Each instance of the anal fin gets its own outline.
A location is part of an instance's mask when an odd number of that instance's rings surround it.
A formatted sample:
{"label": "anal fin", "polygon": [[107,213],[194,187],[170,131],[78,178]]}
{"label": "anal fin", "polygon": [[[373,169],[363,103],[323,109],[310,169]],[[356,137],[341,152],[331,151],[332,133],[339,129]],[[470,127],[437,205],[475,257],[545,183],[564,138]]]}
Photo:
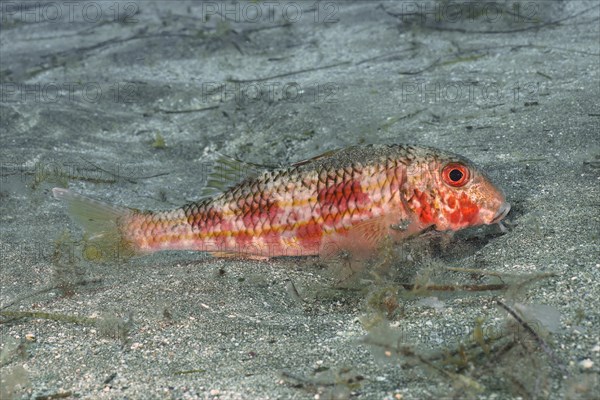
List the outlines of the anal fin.
{"label": "anal fin", "polygon": [[242,259],[260,261],[269,261],[270,257],[252,254],[243,253],[237,252],[218,251],[216,252],[209,252],[212,256],[217,258],[238,259]]}

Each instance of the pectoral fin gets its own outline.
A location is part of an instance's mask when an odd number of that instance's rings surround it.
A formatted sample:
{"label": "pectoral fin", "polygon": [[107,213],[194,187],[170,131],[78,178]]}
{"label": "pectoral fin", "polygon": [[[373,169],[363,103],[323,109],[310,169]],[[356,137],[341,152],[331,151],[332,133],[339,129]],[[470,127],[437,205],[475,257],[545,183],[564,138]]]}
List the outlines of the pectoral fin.
{"label": "pectoral fin", "polygon": [[347,229],[330,234],[323,238],[319,254],[324,258],[335,256],[344,251],[354,258],[367,258],[373,254],[384,242],[387,237],[399,242],[410,230],[410,223],[397,224],[397,226],[407,226],[406,230],[399,230],[394,228],[390,221],[395,219],[387,215],[373,218],[360,222]]}

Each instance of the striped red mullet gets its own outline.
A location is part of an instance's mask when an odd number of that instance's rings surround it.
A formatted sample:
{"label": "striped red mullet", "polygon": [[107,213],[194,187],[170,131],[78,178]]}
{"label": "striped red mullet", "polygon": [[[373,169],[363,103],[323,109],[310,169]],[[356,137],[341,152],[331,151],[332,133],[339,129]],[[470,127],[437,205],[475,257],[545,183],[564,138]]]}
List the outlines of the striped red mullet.
{"label": "striped red mullet", "polygon": [[346,148],[286,167],[262,171],[212,197],[169,211],[142,211],[108,205],[59,188],[52,189],[55,197],[67,201],[72,215],[88,232],[88,243],[94,243],[104,256],[113,252],[123,255],[143,254],[163,250],[194,250],[208,252],[216,256],[234,256],[250,258],[266,258],[280,256],[328,255],[343,250],[355,254],[368,254],[378,247],[384,239],[391,238],[398,242],[431,227],[441,231],[453,231],[472,226],[499,223],[511,209],[502,191],[492,184],[485,174],[464,157],[432,148],[400,145],[369,145]]}

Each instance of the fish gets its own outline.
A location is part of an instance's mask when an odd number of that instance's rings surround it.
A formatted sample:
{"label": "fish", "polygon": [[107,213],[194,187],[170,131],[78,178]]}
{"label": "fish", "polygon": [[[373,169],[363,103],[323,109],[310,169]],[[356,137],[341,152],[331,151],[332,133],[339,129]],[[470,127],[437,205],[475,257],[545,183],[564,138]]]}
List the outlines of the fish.
{"label": "fish", "polygon": [[175,209],[160,211],[140,210],[118,206],[95,200],[62,188],[53,188],[53,196],[67,203],[70,215],[86,230],[86,244],[95,246],[95,254],[100,254],[102,259],[138,256],[165,250],[189,250],[206,252],[216,257],[233,257],[265,260],[282,256],[316,256],[327,257],[344,252],[358,257],[373,254],[387,239],[397,244],[429,230],[454,231],[481,225],[501,224],[511,207],[501,189],[492,183],[487,175],[466,158],[450,152],[424,146],[370,144],[339,149],[283,167],[264,167],[229,158],[217,163],[208,179],[204,194],[199,200]]}

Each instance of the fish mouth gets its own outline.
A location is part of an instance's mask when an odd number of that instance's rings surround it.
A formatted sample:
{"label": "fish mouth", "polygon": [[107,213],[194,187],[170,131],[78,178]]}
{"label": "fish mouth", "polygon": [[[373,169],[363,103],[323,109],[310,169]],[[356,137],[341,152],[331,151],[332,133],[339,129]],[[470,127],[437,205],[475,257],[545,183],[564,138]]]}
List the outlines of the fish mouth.
{"label": "fish mouth", "polygon": [[511,208],[510,204],[506,202],[504,202],[500,207],[489,224],[494,224],[500,222],[509,212]]}

